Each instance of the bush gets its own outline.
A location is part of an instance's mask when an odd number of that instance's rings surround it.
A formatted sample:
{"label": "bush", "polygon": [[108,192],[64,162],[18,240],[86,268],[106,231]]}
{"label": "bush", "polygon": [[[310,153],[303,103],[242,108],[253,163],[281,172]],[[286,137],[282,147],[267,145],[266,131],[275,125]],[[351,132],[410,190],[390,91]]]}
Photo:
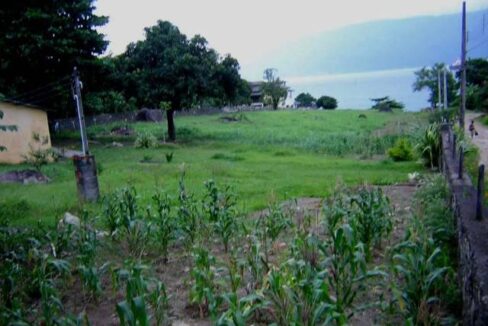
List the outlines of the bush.
{"label": "bush", "polygon": [[329,109],[333,109],[337,108],[337,101],[335,98],[328,96],[322,96],[317,100],[316,104],[318,108]]}
{"label": "bush", "polygon": [[134,144],[134,147],[139,148],[152,148],[157,146],[157,138],[153,135],[149,133],[142,133],[137,136],[137,137]]}
{"label": "bush", "polygon": [[416,147],[419,153],[424,160],[426,166],[430,166],[432,168],[439,166],[439,159],[441,152],[441,142],[440,127],[438,123],[433,123],[428,126],[419,141]]}
{"label": "bush", "polygon": [[412,145],[408,139],[406,138],[398,138],[393,147],[388,150],[388,154],[390,158],[391,158],[395,161],[409,161],[413,160],[414,156],[414,149]]}
{"label": "bush", "polygon": [[51,161],[57,159],[52,149],[47,147],[49,146],[49,136],[42,136],[37,133],[32,133],[32,142],[29,143],[29,150],[27,155],[22,155],[26,163],[33,166],[37,170],[35,171],[41,172],[42,166],[46,165]]}
{"label": "bush", "polygon": [[120,92],[112,91],[106,92],[100,92],[88,93],[85,100],[85,105],[88,112],[99,113],[116,113],[127,112],[136,110],[136,100],[133,98],[126,100],[124,96]]}

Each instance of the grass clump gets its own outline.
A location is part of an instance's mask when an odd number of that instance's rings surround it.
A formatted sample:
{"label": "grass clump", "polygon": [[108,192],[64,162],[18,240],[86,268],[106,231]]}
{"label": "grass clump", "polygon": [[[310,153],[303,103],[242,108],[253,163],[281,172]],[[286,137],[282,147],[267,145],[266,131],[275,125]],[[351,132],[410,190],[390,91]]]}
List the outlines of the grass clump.
{"label": "grass clump", "polygon": [[410,161],[414,159],[414,148],[413,146],[407,138],[398,138],[393,147],[388,150],[388,156],[394,160],[395,161]]}
{"label": "grass clump", "polygon": [[240,161],[244,160],[244,158],[240,156],[236,155],[230,155],[223,153],[215,153],[215,154],[211,156],[211,159],[217,160],[236,161]]}
{"label": "grass clump", "polygon": [[134,143],[134,147],[137,148],[153,148],[157,146],[158,144],[156,137],[153,134],[149,133],[139,133]]}

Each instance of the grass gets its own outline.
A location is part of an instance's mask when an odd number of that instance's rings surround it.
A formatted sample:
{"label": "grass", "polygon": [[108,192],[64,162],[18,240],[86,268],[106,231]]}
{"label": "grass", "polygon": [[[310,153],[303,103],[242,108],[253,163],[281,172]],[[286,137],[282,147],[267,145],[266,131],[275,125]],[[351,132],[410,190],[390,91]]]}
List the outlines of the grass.
{"label": "grass", "polygon": [[[243,211],[249,212],[264,208],[269,201],[276,199],[281,200],[292,197],[309,197],[328,196],[338,180],[348,185],[367,183],[376,184],[389,184],[406,181],[407,173],[422,169],[420,164],[413,162],[394,163],[383,156],[389,143],[382,143],[381,139],[398,137],[398,131],[410,134],[423,119],[421,114],[396,112],[392,114],[366,111],[367,119],[358,119],[358,115],[364,111],[345,110],[341,111],[290,111],[246,113],[247,118],[239,122],[225,122],[217,115],[181,117],[176,118],[178,142],[151,149],[134,149],[131,138],[124,148],[107,147],[102,144],[92,145],[91,149],[98,163],[104,167],[99,179],[101,194],[107,194],[123,186],[131,185],[136,188],[143,201],[148,201],[155,189],[162,189],[175,196],[182,169],[186,171],[186,185],[189,190],[198,194],[204,190],[203,182],[213,178],[220,184],[230,184],[239,198],[238,204]],[[48,165],[43,171],[54,181],[46,185],[3,185],[0,189],[0,202],[25,200],[29,207],[25,216],[11,222],[20,225],[30,225],[40,220],[44,223],[55,223],[65,211],[79,213],[83,207],[97,213],[99,204],[82,205],[78,203],[72,161],[66,160]],[[161,139],[165,130],[160,124],[139,123],[132,125],[137,132],[149,132]],[[113,136],[103,134],[113,126],[98,126],[88,129],[90,133],[103,142],[113,141]],[[69,145],[78,146],[73,134],[63,134]],[[1,165],[0,172],[28,167]],[[156,164],[142,164],[143,156],[150,156]],[[171,163],[166,163],[165,155],[173,151],[174,157]],[[360,147],[370,143],[371,149],[366,152]],[[365,143],[357,143],[360,138]],[[372,139],[380,139],[376,144]]]}

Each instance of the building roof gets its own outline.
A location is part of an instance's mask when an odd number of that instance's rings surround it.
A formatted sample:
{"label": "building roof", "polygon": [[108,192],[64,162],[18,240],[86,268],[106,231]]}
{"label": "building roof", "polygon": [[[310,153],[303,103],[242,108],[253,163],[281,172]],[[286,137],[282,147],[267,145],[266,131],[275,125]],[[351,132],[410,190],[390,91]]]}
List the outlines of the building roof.
{"label": "building roof", "polygon": [[11,105],[21,106],[29,108],[34,109],[45,111],[50,111],[52,110],[48,109],[32,104],[19,101],[7,99],[0,99],[0,104],[2,103],[13,104]]}

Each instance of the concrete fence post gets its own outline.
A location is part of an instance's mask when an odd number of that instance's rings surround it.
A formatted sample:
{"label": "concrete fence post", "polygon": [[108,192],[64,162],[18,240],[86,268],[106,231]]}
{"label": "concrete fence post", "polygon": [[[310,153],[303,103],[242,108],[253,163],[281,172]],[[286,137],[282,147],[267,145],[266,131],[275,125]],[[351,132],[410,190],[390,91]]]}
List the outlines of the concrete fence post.
{"label": "concrete fence post", "polygon": [[479,165],[478,178],[477,192],[476,207],[476,218],[477,220],[481,220],[483,219],[483,215],[484,189],[484,172],[485,168],[484,164]]}
{"label": "concrete fence post", "polygon": [[456,138],[457,138],[455,133],[453,133],[453,139],[452,154],[452,159],[455,159],[456,153]]}
{"label": "concrete fence post", "polygon": [[458,178],[461,179],[463,178],[463,173],[464,155],[464,150],[461,146],[459,153],[459,163]]}

